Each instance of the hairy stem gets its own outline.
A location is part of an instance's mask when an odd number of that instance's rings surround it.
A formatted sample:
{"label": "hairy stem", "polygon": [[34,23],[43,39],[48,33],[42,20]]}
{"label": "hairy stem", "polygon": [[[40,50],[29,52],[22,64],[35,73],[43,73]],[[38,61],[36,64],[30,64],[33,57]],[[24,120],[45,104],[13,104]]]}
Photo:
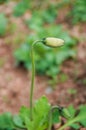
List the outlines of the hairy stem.
{"label": "hairy stem", "polygon": [[32,44],[31,49],[31,53],[32,67],[32,74],[31,81],[30,94],[30,118],[32,121],[33,117],[33,96],[34,86],[35,72],[35,68],[34,55],[34,45],[39,42],[43,42],[41,40],[39,41],[40,40],[36,41]]}

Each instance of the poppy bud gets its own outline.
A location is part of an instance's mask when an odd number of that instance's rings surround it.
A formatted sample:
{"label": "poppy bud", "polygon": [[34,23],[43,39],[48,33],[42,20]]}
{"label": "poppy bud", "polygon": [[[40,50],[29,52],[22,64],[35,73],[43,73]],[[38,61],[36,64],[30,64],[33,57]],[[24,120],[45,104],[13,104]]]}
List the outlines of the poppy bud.
{"label": "poppy bud", "polygon": [[47,46],[52,47],[58,47],[63,45],[64,44],[64,40],[57,38],[52,37],[48,37],[43,39],[43,43]]}

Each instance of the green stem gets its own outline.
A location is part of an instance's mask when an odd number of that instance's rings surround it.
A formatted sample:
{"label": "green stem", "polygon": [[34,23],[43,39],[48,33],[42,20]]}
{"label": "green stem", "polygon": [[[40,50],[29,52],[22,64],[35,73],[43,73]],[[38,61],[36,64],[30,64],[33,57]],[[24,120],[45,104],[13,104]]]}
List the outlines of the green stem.
{"label": "green stem", "polygon": [[32,67],[32,74],[31,81],[30,94],[30,118],[32,121],[33,117],[33,95],[34,85],[35,73],[35,69],[34,56],[34,45],[39,42],[43,42],[41,40],[39,41],[40,40],[36,41],[32,44],[31,49],[31,53]]}
{"label": "green stem", "polygon": [[56,109],[60,111],[62,108],[59,106],[52,106],[49,113],[49,123],[48,130],[51,130],[52,126],[52,113],[54,109]]}
{"label": "green stem", "polygon": [[74,123],[76,120],[75,119],[73,120],[68,121],[68,122],[58,129],[59,130],[63,130],[67,127]]}
{"label": "green stem", "polygon": [[48,130],[51,130],[52,124],[52,107],[49,114],[49,123]]}

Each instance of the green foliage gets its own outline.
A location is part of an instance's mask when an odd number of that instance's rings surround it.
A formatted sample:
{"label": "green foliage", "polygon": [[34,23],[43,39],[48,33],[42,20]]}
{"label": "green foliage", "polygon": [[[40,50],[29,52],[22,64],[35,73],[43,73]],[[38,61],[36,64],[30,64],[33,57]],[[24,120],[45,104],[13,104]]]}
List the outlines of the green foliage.
{"label": "green foliage", "polygon": [[0,36],[4,36],[6,32],[8,21],[6,17],[2,12],[0,15]]}
{"label": "green foliage", "polygon": [[67,108],[62,108],[61,112],[60,110],[60,115],[61,115],[67,119],[70,119],[71,115]]}
{"label": "green foliage", "polygon": [[9,0],[0,0],[0,4],[2,4],[8,1]]}
{"label": "green foliage", "polygon": [[13,123],[16,128],[25,129],[25,127],[23,123],[23,121],[20,117],[19,115],[14,115],[13,118]]}
{"label": "green foliage", "polygon": [[60,117],[60,115],[59,110],[55,109],[54,109],[52,113],[52,124],[59,123],[61,121],[59,117]]}
{"label": "green foliage", "polygon": [[73,128],[74,129],[80,129],[80,126],[82,126],[86,128],[86,105],[82,106],[79,108],[79,112],[80,113],[76,114],[77,112],[74,108],[73,106],[69,106],[68,109],[71,115],[71,119],[70,117],[65,124],[66,125],[64,125],[58,130],[63,130],[67,127],[69,126]]}
{"label": "green foliage", "polygon": [[29,4],[30,0],[21,0],[14,8],[14,12],[13,12],[15,17],[16,15],[17,17],[23,15],[30,6]]}
{"label": "green foliage", "polygon": [[67,14],[66,13],[66,17],[71,23],[76,24],[82,22],[86,22],[86,0],[71,0],[73,1],[69,0],[60,0],[62,1],[58,2],[57,7],[58,10],[61,9],[68,7],[69,7],[69,10]]}
{"label": "green foliage", "polygon": [[86,22],[86,0],[76,0],[72,3],[72,7],[73,7],[71,12],[70,13],[69,12],[70,16],[72,16],[72,19],[73,23],[84,22]]}
{"label": "green foliage", "polygon": [[47,23],[51,23],[55,21],[56,17],[58,14],[55,4],[54,6],[53,4],[51,5],[46,9],[43,11],[41,11],[40,15],[41,13],[40,17],[44,20],[43,21]]}
{"label": "green foliage", "polygon": [[71,57],[71,58],[75,57],[75,50],[73,48],[74,44],[75,46],[77,42],[76,39],[70,37],[69,34],[64,31],[62,31],[62,27],[61,26],[57,26],[55,25],[49,26],[46,28],[47,27],[37,29],[37,25],[35,29],[35,24],[34,26],[35,31],[36,29],[36,33],[29,35],[25,43],[21,45],[21,47],[15,51],[14,55],[16,59],[17,63],[18,64],[22,62],[26,68],[31,69],[31,62],[30,51],[30,47],[34,40],[38,39],[42,39],[43,37],[47,37],[52,36],[62,38],[65,42],[65,46],[58,49],[52,49],[48,47],[44,47],[46,46],[42,45],[39,43],[39,45],[36,45],[35,50],[36,67],[36,70],[38,74],[42,74],[42,75],[44,74],[49,76],[53,78],[54,78],[59,71],[60,71],[60,67],[63,62],[67,59]]}
{"label": "green foliage", "polygon": [[66,118],[66,123],[58,129],[61,130],[63,130],[68,127],[68,126],[73,128],[74,129],[80,129],[81,125],[82,126],[86,128],[86,105],[82,106],[77,110],[79,111],[76,111],[74,107],[72,105],[67,108],[58,109],[54,109],[54,111],[49,111],[51,110],[51,106],[48,101],[46,97],[42,96],[44,97],[42,97],[35,102],[33,108],[33,119],[31,122],[30,117],[30,112],[29,108],[28,108],[24,106],[22,106],[20,110],[19,115],[15,115],[13,116],[9,113],[5,113],[0,115],[0,129],[3,130],[19,130],[17,129],[22,130],[22,129],[25,130],[43,130],[48,129],[49,119],[49,114],[52,114],[52,125],[56,123],[62,122],[61,121],[59,117],[62,116]]}
{"label": "green foliage", "polygon": [[[35,24],[37,19],[39,22],[39,16],[42,20],[43,21],[49,23],[53,22],[55,19],[57,15],[57,11],[56,6],[55,4],[51,4],[51,1],[49,4],[47,0],[47,2],[44,0],[43,2],[41,1],[35,1],[25,0],[21,0],[21,2],[20,0],[16,6],[15,5],[13,12],[15,17],[16,16],[22,16],[28,9],[33,12],[32,16],[33,14],[33,19],[35,22]],[[45,3],[45,1],[46,2],[46,6]],[[32,21],[31,19],[30,23]]]}
{"label": "green foliage", "polygon": [[[22,129],[25,130],[22,128],[26,128],[23,126],[23,123],[21,119],[18,115],[14,115],[14,116],[10,113],[4,113],[0,115],[0,130],[20,130]],[[17,129],[18,128],[20,129]]]}
{"label": "green foliage", "polygon": [[12,119],[12,115],[9,113],[4,113],[0,115],[0,129],[2,130],[6,130],[4,129],[9,130],[13,130],[14,128],[13,122]]}
{"label": "green foliage", "polygon": [[24,123],[27,129],[28,130],[35,130],[33,129],[38,130],[43,130],[47,129],[48,125],[48,118],[47,120],[48,113],[50,109],[50,104],[49,104],[47,99],[45,98],[47,97],[43,97],[41,98],[35,102],[33,109],[33,119],[31,122],[29,115],[29,109],[25,107],[22,107],[20,111],[20,116]]}
{"label": "green foliage", "polygon": [[1,115],[0,116],[0,129],[5,130],[18,130],[16,129],[23,130],[21,129],[25,130],[23,129],[28,130],[43,130],[48,129],[49,121],[50,118],[49,115],[52,114],[52,124],[54,124],[60,122],[60,118],[58,117],[62,116],[60,114],[61,110],[60,112],[58,108],[57,110],[55,109],[52,113],[51,109],[51,106],[48,101],[46,97],[44,96],[42,97],[35,102],[33,108],[33,120],[30,119],[30,109],[24,106],[22,106],[20,110],[19,115],[15,115],[13,116],[9,113],[5,113]]}
{"label": "green foliage", "polygon": [[[36,11],[38,16],[39,14],[41,18],[44,22],[50,23],[54,22],[56,19],[57,16],[58,18],[58,13],[59,9],[61,9],[65,7],[69,7],[70,8],[67,14],[67,17],[69,20],[70,18],[73,23],[83,22],[86,22],[86,8],[85,10],[86,4],[86,0],[72,0],[74,1],[66,0],[62,0],[59,2],[56,1],[55,3],[49,2],[51,1],[45,1],[45,0],[42,2],[41,0],[41,2],[37,0],[38,1],[23,0],[19,1],[17,5],[14,7],[14,11],[13,11],[15,16],[20,16],[24,14],[28,9],[31,11],[33,11],[33,14],[32,14],[34,17]],[[36,20],[35,16],[34,18],[34,22]],[[46,6],[45,4],[46,2]],[[37,8],[37,12],[36,10]],[[37,3],[39,4],[36,4]]]}

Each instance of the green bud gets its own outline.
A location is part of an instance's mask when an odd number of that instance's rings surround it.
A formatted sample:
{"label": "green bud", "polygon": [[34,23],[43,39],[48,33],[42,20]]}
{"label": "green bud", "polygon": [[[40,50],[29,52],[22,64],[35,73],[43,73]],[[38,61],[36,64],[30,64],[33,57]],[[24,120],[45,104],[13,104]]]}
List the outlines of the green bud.
{"label": "green bud", "polygon": [[47,46],[52,47],[58,47],[64,45],[64,40],[57,38],[52,37],[48,37],[43,39],[43,43]]}

